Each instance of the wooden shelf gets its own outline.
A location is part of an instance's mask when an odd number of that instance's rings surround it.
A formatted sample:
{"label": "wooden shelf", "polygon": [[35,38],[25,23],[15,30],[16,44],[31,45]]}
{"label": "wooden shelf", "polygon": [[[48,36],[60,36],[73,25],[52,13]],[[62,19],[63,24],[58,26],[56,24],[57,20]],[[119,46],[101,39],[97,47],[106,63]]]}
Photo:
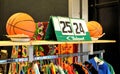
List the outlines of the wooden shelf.
{"label": "wooden shelf", "polygon": [[0,41],[0,46],[7,46],[20,45],[44,45],[57,44],[78,44],[91,43],[114,43],[117,41],[113,40],[100,40],[86,41],[72,41],[70,42],[66,41],[62,42],[58,41],[45,41],[35,40],[33,41],[24,42],[20,42],[6,41]]}

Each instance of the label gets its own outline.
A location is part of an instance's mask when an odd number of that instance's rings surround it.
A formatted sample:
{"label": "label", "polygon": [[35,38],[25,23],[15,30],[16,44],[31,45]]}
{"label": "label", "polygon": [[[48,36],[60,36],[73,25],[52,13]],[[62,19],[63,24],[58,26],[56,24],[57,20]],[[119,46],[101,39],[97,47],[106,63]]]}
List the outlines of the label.
{"label": "label", "polygon": [[[46,35],[46,39],[49,40],[51,39],[49,38],[55,38],[51,40],[64,41],[69,41],[84,40],[91,40],[91,38],[86,25],[85,21],[81,19],[71,18],[65,17],[55,16],[51,16],[49,22],[48,28],[46,34],[49,34],[47,35]],[[55,34],[50,34],[53,33]],[[56,37],[53,37],[54,36]]]}

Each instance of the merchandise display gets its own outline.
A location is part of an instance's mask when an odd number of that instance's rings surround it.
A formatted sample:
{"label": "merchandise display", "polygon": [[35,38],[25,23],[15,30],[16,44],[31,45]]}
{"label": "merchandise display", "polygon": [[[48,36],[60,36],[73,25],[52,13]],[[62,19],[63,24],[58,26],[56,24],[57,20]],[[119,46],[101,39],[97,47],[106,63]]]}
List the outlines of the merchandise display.
{"label": "merchandise display", "polygon": [[111,65],[104,60],[97,57],[94,57],[89,60],[89,61],[95,69],[96,71],[97,69],[98,74],[115,74],[113,67],[111,71],[111,69],[112,65]]}
{"label": "merchandise display", "polygon": [[[59,54],[54,53],[57,51],[54,52],[54,50],[59,49],[55,47],[57,46],[50,45],[52,46],[48,45],[51,44],[58,44],[58,42],[55,42],[57,41],[51,43],[49,40],[48,43],[47,41],[48,47],[50,49],[46,49],[43,47],[44,48],[40,47],[40,51],[40,53],[42,50],[42,52],[46,52],[46,50],[48,50],[47,56],[46,53],[43,55],[40,54],[42,53],[38,54],[37,54],[35,53],[39,52],[39,51],[36,51],[39,49],[34,49],[34,53],[36,54],[33,54],[34,55],[33,62],[29,62],[29,59],[26,60],[26,58],[30,57],[26,54],[30,54],[28,53],[29,51],[28,46],[24,46],[29,43],[27,42],[23,42],[26,44],[22,44],[22,46],[18,44],[17,46],[14,46],[14,44],[11,44],[11,46],[13,45],[12,55],[12,59],[7,59],[9,60],[4,61],[4,63],[9,63],[12,65],[9,68],[9,73],[14,74],[14,73],[18,73],[20,74],[25,72],[25,73],[30,71],[28,70],[32,70],[29,72],[37,72],[39,71],[34,71],[33,67],[35,63],[36,64],[37,63],[38,68],[40,69],[39,72],[41,71],[41,73],[45,73],[46,71],[45,65],[47,67],[48,64],[48,68],[50,64],[51,66],[51,63],[55,63],[53,64],[61,67],[62,67],[63,71],[64,69],[66,73],[67,72],[70,70],[68,70],[69,66],[66,67],[66,65],[70,65],[70,66],[74,63],[79,63],[76,61],[73,60],[75,59],[68,61],[69,59],[69,57],[73,57],[76,56],[76,57],[78,56],[89,55],[89,51],[88,53],[84,52],[80,53],[81,52],[77,53],[73,53]],[[42,45],[46,44],[46,43],[41,41],[39,44]],[[111,42],[115,42],[113,41],[107,41],[104,43]],[[96,54],[100,54],[103,52],[99,52]],[[34,45],[31,41],[29,45],[33,44]],[[59,59],[60,61],[62,64],[59,64]],[[92,43],[97,43],[97,41],[96,41]],[[66,41],[65,43],[69,44],[70,42],[67,43]],[[0,60],[1,64],[2,62],[2,60]],[[62,44],[63,43],[64,45],[64,42],[60,43]],[[12,43],[16,43],[18,42],[14,42]],[[99,39],[98,42],[99,44],[99,40],[101,42]],[[34,42],[36,43],[40,42],[38,41],[39,42]],[[71,61],[73,62],[71,63],[70,63]],[[82,62],[83,64],[85,63],[83,62]],[[83,67],[85,67],[84,64]],[[92,42],[91,40],[90,43]],[[75,43],[74,41],[73,44]],[[65,64],[65,69],[64,67]],[[34,69],[37,70],[38,70],[38,69]],[[50,71],[51,73],[51,68]],[[84,40],[83,42],[85,42]],[[79,41],[78,43],[80,43]],[[89,43],[88,41],[87,43]],[[31,56],[30,58],[32,58]],[[70,71],[71,73],[71,70]]]}
{"label": "merchandise display", "polygon": [[20,12],[18,13],[14,13],[16,14],[11,15],[7,21],[6,26],[6,30],[9,36],[10,35],[22,34],[29,35],[27,36],[32,37],[33,36],[36,29],[36,26],[34,20],[29,14]]}
{"label": "merchandise display", "polygon": [[[17,31],[9,32],[8,28],[9,29],[14,28],[9,26],[12,26],[8,24],[6,29],[8,32],[8,37],[11,38],[11,34],[13,37],[14,33],[16,37],[19,34],[23,34],[24,32],[26,36],[28,34],[31,38],[31,40],[27,41],[8,41],[10,42],[4,41],[0,41],[1,46],[7,46],[6,42],[7,44],[8,42],[8,46],[12,46],[12,50],[11,57],[10,59],[2,59],[0,60],[0,64],[2,64],[4,60],[5,63],[9,63],[10,65],[9,69],[8,74],[94,74],[96,71],[96,74],[102,73],[100,72],[95,68],[94,63],[93,65],[90,58],[90,61],[86,60],[88,62],[78,62],[79,56],[88,55],[89,57],[89,51],[83,52],[78,52],[78,44],[88,43],[113,43],[116,41],[108,40],[90,40],[86,41],[82,40],[70,41],[55,41],[45,40],[46,31],[47,31],[49,25],[51,25],[47,23],[49,22],[37,22],[35,25],[34,35],[30,34],[31,32],[30,33],[26,33],[23,31],[21,31],[21,33]],[[20,15],[24,15],[19,13],[13,16],[13,18]],[[104,74],[109,74],[110,73],[110,69],[108,68],[105,70],[109,70],[109,73],[103,73]],[[0,71],[1,72],[3,72],[1,66]],[[89,37],[89,32],[86,32],[88,35]],[[96,54],[100,54],[103,52],[100,52]],[[7,21],[10,22],[11,22],[11,20]],[[85,26],[85,30],[87,30],[86,28]],[[13,30],[17,30],[19,29],[15,29]],[[112,69],[113,71],[114,73],[114,69]],[[56,39],[51,38],[54,40]],[[90,50],[89,47],[88,50]],[[14,27],[17,28],[19,27]],[[22,17],[24,16],[20,16]],[[16,24],[15,26],[17,26]],[[30,28],[29,30],[31,30]],[[74,36],[76,36],[75,34]],[[19,19],[18,20],[19,22]],[[14,20],[13,21],[14,23]]]}
{"label": "merchandise display", "polygon": [[119,74],[120,72],[119,68],[120,66],[120,61],[118,60],[120,55],[120,29],[119,31],[120,25],[119,19],[120,4],[120,0],[0,0],[0,74]]}

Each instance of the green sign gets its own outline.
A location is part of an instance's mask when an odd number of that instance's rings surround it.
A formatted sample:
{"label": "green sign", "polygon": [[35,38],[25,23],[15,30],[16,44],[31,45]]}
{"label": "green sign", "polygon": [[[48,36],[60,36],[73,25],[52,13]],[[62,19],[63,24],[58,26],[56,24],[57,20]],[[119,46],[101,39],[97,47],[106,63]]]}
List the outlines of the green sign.
{"label": "green sign", "polygon": [[55,16],[51,16],[49,20],[49,24],[47,30],[46,29],[46,34],[45,38],[46,40],[50,40],[65,41],[73,41],[78,40],[76,41],[81,40],[83,40],[81,41],[86,40],[91,40],[91,38],[86,25],[85,21],[81,19],[71,18],[65,17]]}

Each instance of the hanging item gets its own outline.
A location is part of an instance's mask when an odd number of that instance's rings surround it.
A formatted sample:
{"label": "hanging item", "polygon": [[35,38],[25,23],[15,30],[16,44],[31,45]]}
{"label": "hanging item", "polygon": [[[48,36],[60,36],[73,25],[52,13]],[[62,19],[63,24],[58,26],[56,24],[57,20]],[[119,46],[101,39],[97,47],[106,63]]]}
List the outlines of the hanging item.
{"label": "hanging item", "polygon": [[33,37],[34,40],[43,40],[46,32],[46,27],[47,29],[48,22],[37,22],[36,25],[36,30]]}
{"label": "hanging item", "polygon": [[[62,54],[60,55],[64,54],[68,54],[73,53],[73,44],[59,44],[56,50],[57,54]],[[63,58],[59,58],[58,61],[59,59],[59,64],[63,65],[60,63],[64,61],[65,61],[71,64],[73,63],[73,57],[67,57]]]}
{"label": "hanging item", "polygon": [[113,73],[114,74],[114,71],[111,71],[110,67],[108,65],[104,60],[99,58],[95,56],[96,57],[91,58],[89,61],[89,63],[91,63],[95,69],[96,70],[98,71],[98,74],[109,74]]}
{"label": "hanging item", "polygon": [[[6,49],[0,49],[0,60],[5,59],[9,58],[8,57],[8,53]],[[7,64],[0,64],[0,74],[6,74],[7,72]]]}

